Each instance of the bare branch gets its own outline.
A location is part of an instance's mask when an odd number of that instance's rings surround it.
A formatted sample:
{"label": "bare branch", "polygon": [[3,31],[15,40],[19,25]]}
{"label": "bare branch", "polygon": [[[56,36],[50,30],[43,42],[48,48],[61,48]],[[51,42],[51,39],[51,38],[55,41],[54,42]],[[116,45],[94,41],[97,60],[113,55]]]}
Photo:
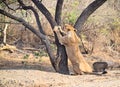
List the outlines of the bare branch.
{"label": "bare branch", "polygon": [[92,2],[82,13],[78,18],[74,26],[78,31],[78,33],[77,31],[78,35],[81,30],[83,25],[90,15],[98,8],[108,0],[96,0]]}
{"label": "bare branch", "polygon": [[62,7],[64,0],[58,0],[57,2],[55,14],[55,20],[59,26],[60,24],[61,26],[61,17],[62,11]]}
{"label": "bare branch", "polygon": [[0,10],[0,14],[2,14],[6,16],[19,22],[25,26],[31,30],[29,31],[32,31],[35,35],[37,33],[39,37],[39,33],[35,30],[35,28],[30,25],[23,19],[15,16],[1,9]]}
{"label": "bare branch", "polygon": [[15,11],[16,11],[16,10],[10,7],[6,2],[6,0],[2,0],[2,2],[6,5],[8,9]]}
{"label": "bare branch", "polygon": [[20,7],[21,5],[23,9],[26,10],[32,10],[33,14],[34,13],[38,27],[41,33],[44,34],[45,34],[41,25],[38,13],[37,13],[36,9],[35,9],[31,6],[26,6],[23,2],[22,0],[18,0],[18,1],[20,5]]}

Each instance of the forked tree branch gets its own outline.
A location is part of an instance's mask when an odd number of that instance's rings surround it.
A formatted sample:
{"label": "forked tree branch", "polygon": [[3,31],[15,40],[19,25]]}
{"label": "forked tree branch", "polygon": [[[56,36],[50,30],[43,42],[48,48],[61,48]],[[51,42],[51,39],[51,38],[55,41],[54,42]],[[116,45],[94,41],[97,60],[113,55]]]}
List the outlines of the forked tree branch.
{"label": "forked tree branch", "polygon": [[41,1],[37,0],[32,0],[32,1],[36,6],[43,14],[47,19],[49,22],[52,28],[53,29],[56,24],[57,26],[57,24],[54,19],[52,15],[51,14],[47,9],[42,3]]}
{"label": "forked tree branch", "polygon": [[[69,73],[68,66],[66,65],[68,65],[67,61],[67,57],[66,53],[65,48],[64,46],[60,44],[58,39],[56,33],[54,33],[55,35],[55,42],[57,46],[57,56],[56,60],[60,60],[59,63],[56,64],[59,66],[56,66],[60,68],[57,70],[57,72],[64,73],[68,74]],[[36,6],[43,14],[47,19],[49,22],[53,30],[55,28],[53,27],[57,25],[57,24],[53,17],[49,11],[47,9],[42,3],[41,1],[37,0],[32,0],[32,1]]]}
{"label": "forked tree branch", "polygon": [[79,34],[85,22],[92,13],[103,4],[108,0],[96,0],[94,1],[89,5],[88,6],[81,14],[78,18],[74,26],[78,31],[76,32]]}
{"label": "forked tree branch", "polygon": [[31,10],[33,12],[36,19],[37,25],[39,29],[39,31],[43,34],[45,34],[41,25],[41,24],[38,13],[37,13],[36,9],[35,9],[31,6],[26,6],[23,2],[22,0],[18,0],[18,1],[20,5],[21,7],[22,5],[22,9],[27,10]]}
{"label": "forked tree branch", "polygon": [[[53,30],[55,28],[53,27],[57,25],[57,24],[53,17],[49,11],[47,9],[42,3],[41,1],[37,0],[32,0],[32,1],[43,14],[47,19],[49,22]],[[60,45],[60,44],[57,37],[56,33],[54,33],[55,35],[55,41],[56,45]]]}

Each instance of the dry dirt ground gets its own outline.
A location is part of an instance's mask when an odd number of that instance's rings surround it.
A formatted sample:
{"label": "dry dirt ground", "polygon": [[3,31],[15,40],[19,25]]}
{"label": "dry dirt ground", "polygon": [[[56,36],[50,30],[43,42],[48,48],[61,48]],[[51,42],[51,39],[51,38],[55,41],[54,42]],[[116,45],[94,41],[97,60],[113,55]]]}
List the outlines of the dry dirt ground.
{"label": "dry dirt ground", "polygon": [[[34,54],[29,54],[29,56],[24,55],[26,54],[17,53],[1,52],[0,55],[0,87],[120,87],[120,69],[118,68],[119,69],[108,70],[108,74],[102,75],[80,75],[76,76],[72,75],[65,75],[57,73],[54,71],[49,61],[49,58],[47,57],[43,57],[39,58],[33,55]],[[70,64],[69,66],[71,66]]]}

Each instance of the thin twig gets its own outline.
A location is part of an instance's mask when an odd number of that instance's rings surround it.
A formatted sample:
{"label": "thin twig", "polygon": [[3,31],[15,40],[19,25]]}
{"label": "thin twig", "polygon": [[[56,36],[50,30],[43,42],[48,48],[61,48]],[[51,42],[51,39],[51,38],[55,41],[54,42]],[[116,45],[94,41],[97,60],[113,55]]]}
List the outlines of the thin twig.
{"label": "thin twig", "polygon": [[6,0],[2,0],[2,2],[6,5],[8,9],[15,11],[16,11],[16,10],[10,7],[6,2]]}

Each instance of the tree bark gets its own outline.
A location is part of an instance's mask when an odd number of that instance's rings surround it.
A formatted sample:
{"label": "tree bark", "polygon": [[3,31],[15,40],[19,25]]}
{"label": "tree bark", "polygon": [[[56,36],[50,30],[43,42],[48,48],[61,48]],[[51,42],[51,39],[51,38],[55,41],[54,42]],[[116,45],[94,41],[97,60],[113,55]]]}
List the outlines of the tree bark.
{"label": "tree bark", "polygon": [[108,0],[96,0],[94,1],[89,5],[88,6],[85,10],[84,8],[84,10],[78,18],[74,26],[74,28],[78,30],[77,33],[78,34],[79,34],[85,22],[92,13],[103,4]]}

